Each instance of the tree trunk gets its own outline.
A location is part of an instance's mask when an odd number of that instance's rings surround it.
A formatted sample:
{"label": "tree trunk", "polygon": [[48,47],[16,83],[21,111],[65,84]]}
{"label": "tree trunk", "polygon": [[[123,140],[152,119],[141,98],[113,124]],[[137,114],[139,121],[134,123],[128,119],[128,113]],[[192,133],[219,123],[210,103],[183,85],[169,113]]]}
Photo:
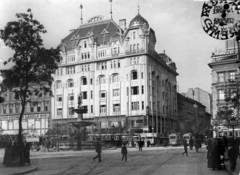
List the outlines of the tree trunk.
{"label": "tree trunk", "polygon": [[22,119],[24,114],[25,108],[25,104],[26,102],[24,97],[22,104],[21,102],[22,109],[19,117],[19,126],[18,139],[19,153],[18,151],[19,157],[19,166],[23,166],[24,165],[23,158],[23,150],[24,148],[22,134]]}

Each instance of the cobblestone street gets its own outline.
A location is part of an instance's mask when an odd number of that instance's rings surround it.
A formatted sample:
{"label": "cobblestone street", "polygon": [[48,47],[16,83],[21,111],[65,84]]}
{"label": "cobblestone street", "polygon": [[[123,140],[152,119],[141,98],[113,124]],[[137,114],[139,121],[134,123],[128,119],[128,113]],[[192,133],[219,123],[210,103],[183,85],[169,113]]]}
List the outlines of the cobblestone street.
{"label": "cobblestone street", "polygon": [[171,148],[166,149],[160,148],[152,148],[154,149],[145,148],[142,152],[138,152],[137,149],[132,148],[127,150],[129,151],[128,158],[128,162],[122,162],[121,159],[120,149],[114,150],[104,150],[102,156],[102,162],[99,163],[96,159],[95,163],[92,158],[96,155],[94,151],[80,152],[76,152],[76,156],[75,154],[74,157],[59,157],[51,158],[51,156],[44,158],[37,158],[32,160],[33,164],[37,166],[38,171],[30,173],[33,175],[43,175],[47,174],[52,175],[56,174],[65,175],[73,175],[77,174],[84,175],[129,175],[157,175],[161,174],[166,175],[216,175],[226,175],[230,174],[226,171],[213,171],[207,168],[206,149],[203,147],[202,152],[198,153],[194,151],[190,152],[188,157],[181,155],[182,151],[182,148],[178,149],[178,148],[171,149]]}

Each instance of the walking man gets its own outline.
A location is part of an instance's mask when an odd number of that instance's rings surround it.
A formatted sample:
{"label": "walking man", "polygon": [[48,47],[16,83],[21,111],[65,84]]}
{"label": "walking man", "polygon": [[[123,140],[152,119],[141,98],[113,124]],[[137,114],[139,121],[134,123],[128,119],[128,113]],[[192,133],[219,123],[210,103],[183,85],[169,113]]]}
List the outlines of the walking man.
{"label": "walking man", "polygon": [[127,162],[127,149],[125,144],[124,142],[122,149],[121,148],[122,158],[122,162],[124,159],[125,157],[125,162]]}
{"label": "walking man", "polygon": [[187,140],[185,140],[183,141],[184,145],[184,153],[183,151],[182,155],[186,154],[187,157],[188,155],[187,144]]}
{"label": "walking man", "polygon": [[100,163],[101,161],[101,152],[102,152],[101,148],[101,144],[99,143],[99,139],[96,145],[96,148],[97,156],[93,158],[94,162],[97,157]]}
{"label": "walking man", "polygon": [[139,147],[139,151],[142,151],[142,147],[143,145],[140,137],[140,141],[138,143]]}

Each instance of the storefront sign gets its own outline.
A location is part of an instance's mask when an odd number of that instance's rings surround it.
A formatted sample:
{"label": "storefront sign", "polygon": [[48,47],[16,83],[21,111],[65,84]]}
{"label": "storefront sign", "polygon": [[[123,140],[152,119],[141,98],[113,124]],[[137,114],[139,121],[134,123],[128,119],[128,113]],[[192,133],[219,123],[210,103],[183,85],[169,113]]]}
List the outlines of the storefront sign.
{"label": "storefront sign", "polygon": [[[49,118],[49,114],[34,114],[30,115],[23,115],[23,119],[36,118]],[[4,120],[10,120],[19,119],[19,115],[14,115],[12,116],[2,116],[1,119]]]}
{"label": "storefront sign", "polygon": [[204,31],[210,36],[216,39],[222,40],[226,40],[235,37],[235,33],[234,28],[235,26],[238,22],[238,15],[239,11],[237,6],[240,1],[240,0],[231,1],[223,0],[209,0],[204,3],[202,8],[201,19],[202,26]]}

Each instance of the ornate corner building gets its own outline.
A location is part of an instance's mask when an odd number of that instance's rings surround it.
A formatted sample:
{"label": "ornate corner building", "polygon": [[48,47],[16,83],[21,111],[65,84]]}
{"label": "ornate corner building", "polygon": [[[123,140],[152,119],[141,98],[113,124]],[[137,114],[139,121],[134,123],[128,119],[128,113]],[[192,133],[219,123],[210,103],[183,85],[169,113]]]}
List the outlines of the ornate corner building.
{"label": "ornate corner building", "polygon": [[230,40],[226,42],[226,47],[223,51],[223,49],[215,50],[211,57],[212,59],[211,63],[208,64],[212,71],[212,116],[214,120],[216,118],[215,117],[219,108],[226,105],[225,96],[225,92],[227,83],[231,80],[235,80],[235,77],[237,72],[239,68],[239,62],[237,46],[235,41],[234,40]]}
{"label": "ornate corner building", "polygon": [[67,127],[67,123],[73,121],[77,121],[77,114],[74,114],[73,109],[77,107],[77,95],[82,92],[82,107],[87,108],[89,113],[83,114],[84,120],[96,121],[95,129],[104,132],[108,132],[111,127],[119,128],[118,132],[148,132],[160,134],[169,133],[177,126],[177,75],[175,63],[164,53],[158,54],[155,49],[156,39],[154,30],[149,25],[147,21],[139,14],[130,21],[128,28],[125,19],[119,20],[119,24],[115,23],[112,19],[106,19],[102,16],[94,16],[85,23],[80,25],[77,29],[71,30],[70,34],[63,39],[60,45],[62,52],[61,54],[62,58],[59,68],[54,76],[53,91],[54,97],[51,102],[52,120],[53,126],[57,123],[61,124],[62,130]]}

